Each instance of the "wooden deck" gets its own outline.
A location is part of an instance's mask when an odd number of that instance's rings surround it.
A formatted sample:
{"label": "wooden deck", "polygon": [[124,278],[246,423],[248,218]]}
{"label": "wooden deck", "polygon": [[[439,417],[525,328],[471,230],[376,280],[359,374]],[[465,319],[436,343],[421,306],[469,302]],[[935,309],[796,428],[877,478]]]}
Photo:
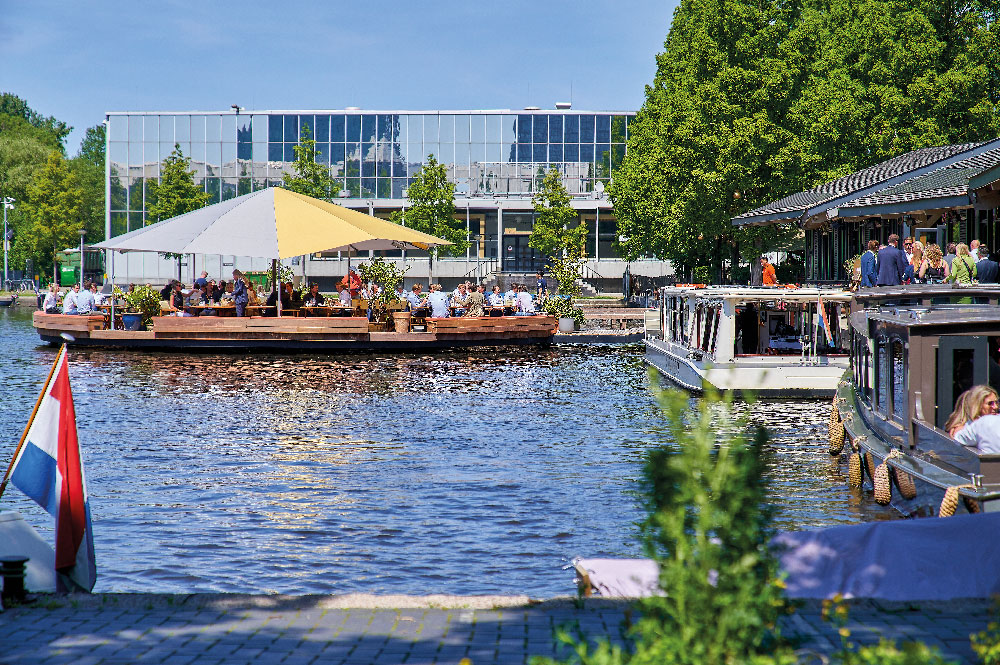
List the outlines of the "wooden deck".
{"label": "wooden deck", "polygon": [[359,317],[276,318],[270,317],[154,317],[151,331],[104,330],[104,317],[35,313],[32,321],[43,342],[78,346],[157,350],[250,352],[258,351],[275,352],[327,352],[418,350],[478,346],[491,346],[551,343],[558,321],[550,316],[510,317],[477,317],[446,319],[427,319],[427,332],[369,332],[368,319]]}

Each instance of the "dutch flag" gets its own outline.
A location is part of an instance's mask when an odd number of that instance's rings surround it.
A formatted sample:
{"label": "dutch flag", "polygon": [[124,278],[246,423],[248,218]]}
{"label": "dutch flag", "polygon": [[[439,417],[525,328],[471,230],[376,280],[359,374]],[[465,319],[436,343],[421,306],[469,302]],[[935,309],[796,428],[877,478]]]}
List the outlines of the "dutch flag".
{"label": "dutch flag", "polygon": [[91,520],[85,478],[77,434],[75,411],[68,374],[65,344],[59,353],[32,418],[28,425],[8,474],[11,483],[40,505],[55,518],[55,567],[61,590],[73,590],[73,585],[91,592],[97,579]]}

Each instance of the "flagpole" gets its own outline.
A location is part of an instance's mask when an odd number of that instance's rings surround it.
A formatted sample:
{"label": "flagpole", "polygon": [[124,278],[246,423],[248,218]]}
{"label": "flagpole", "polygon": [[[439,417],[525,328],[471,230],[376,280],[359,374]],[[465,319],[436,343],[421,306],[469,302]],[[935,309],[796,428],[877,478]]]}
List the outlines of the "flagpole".
{"label": "flagpole", "polygon": [[41,391],[22,435],[0,486],[0,497],[1,499],[7,485],[16,460],[23,445],[34,418],[41,403],[54,373],[59,362],[68,347],[63,343],[55,360]]}

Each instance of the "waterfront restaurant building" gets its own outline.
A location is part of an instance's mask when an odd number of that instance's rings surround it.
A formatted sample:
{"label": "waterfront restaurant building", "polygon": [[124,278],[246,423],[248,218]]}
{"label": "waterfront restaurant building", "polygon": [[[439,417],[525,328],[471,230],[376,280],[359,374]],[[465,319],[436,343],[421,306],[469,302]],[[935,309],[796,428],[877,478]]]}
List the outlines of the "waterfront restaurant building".
{"label": "waterfront restaurant building", "polygon": [[767,204],[733,219],[734,225],[793,224],[804,230],[806,279],[812,282],[846,282],[849,277],[844,263],[862,253],[871,238],[885,244],[889,235],[912,236],[924,243],[937,243],[945,252],[948,242],[965,243],[977,238],[995,254],[1000,246],[1000,138],[989,141],[918,149],[813,188]]}
{"label": "waterfront restaurant building", "polygon": [[[617,227],[605,188],[624,158],[629,126],[635,113],[574,111],[562,104],[556,110],[374,111],[352,109],[329,111],[250,111],[238,108],[213,112],[108,112],[106,236],[110,238],[148,224],[147,185],[159,177],[161,165],[177,144],[190,159],[196,182],[217,202],[269,186],[280,186],[295,159],[294,148],[307,133],[317,142],[317,156],[340,186],[334,202],[384,218],[407,207],[407,187],[431,153],[444,165],[455,188],[455,205],[472,245],[464,255],[436,261],[433,276],[442,282],[489,279],[490,275],[534,272],[545,262],[528,244],[534,216],[531,200],[545,170],[558,168],[580,219],[588,228],[586,279],[618,284],[627,265],[616,251]],[[177,263],[147,252],[114,256],[116,282],[164,281],[177,275]],[[233,264],[244,270],[266,269],[268,260],[229,256],[194,256],[183,259],[182,279],[189,280],[205,269],[214,277],[230,275]],[[305,257],[292,268],[330,291],[346,269],[346,255],[331,253]],[[380,252],[411,264],[406,283],[427,279],[426,252]],[[631,263],[632,274],[665,275],[670,266],[662,261],[648,260]],[[351,258],[355,264],[368,256],[362,251]]]}

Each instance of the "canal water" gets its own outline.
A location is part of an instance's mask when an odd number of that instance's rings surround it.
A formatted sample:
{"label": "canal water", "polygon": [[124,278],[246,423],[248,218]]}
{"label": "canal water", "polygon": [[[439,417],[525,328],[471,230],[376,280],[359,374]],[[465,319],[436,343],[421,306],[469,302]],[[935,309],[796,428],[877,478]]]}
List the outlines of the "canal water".
{"label": "canal water", "polygon": [[[643,517],[633,493],[646,449],[666,442],[664,423],[650,389],[640,346],[559,346],[552,349],[456,352],[432,355],[276,356],[228,356],[70,351],[70,369],[94,523],[99,579],[95,591],[207,592],[528,594],[540,598],[574,593],[571,571],[561,569],[574,557],[641,557],[634,524]],[[772,432],[767,454],[781,529],[804,529],[893,517],[857,491],[846,489],[842,468],[825,453],[827,402],[783,402],[736,406]],[[0,370],[5,394],[0,445],[5,470],[56,352],[39,344],[26,310],[0,313]],[[0,506],[17,509],[50,540],[53,520],[11,487]]]}

